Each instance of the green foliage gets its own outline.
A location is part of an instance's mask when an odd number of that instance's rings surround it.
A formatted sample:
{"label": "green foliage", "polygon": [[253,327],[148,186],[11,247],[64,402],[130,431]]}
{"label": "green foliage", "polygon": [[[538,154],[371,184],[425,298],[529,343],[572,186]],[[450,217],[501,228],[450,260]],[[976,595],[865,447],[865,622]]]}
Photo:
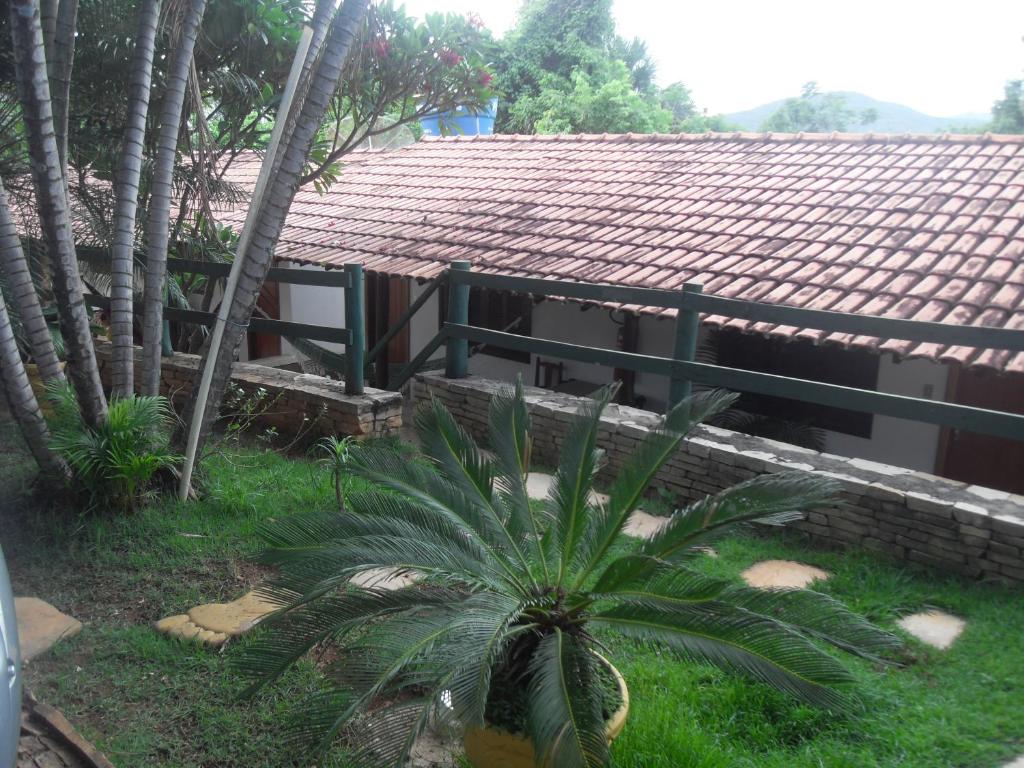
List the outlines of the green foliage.
{"label": "green foliage", "polygon": [[[820,643],[876,660],[899,642],[820,593],[805,591],[756,592],[691,568],[695,546],[748,521],[782,522],[832,500],[838,488],[831,480],[800,472],[760,476],[674,512],[662,530],[645,540],[629,540],[622,531],[652,479],[694,424],[728,407],[736,397],[718,391],[686,399],[666,417],[662,428],[640,445],[612,485],[607,503],[596,500],[592,486],[603,457],[596,443],[601,413],[615,393],[609,388],[571,423],[550,495],[539,505],[531,504],[525,489],[531,453],[530,419],[520,385],[493,398],[490,410],[490,451],[484,451],[438,401],[422,409],[416,421],[427,464],[371,448],[359,451],[347,464],[369,487],[349,494],[349,511],[282,518],[262,528],[268,547],[257,559],[280,574],[264,590],[284,607],[239,658],[241,668],[255,680],[251,691],[278,677],[309,650],[327,641],[336,644],[337,661],[327,670],[335,689],[309,700],[293,731],[298,742],[328,748],[342,727],[358,718],[373,718],[348,734],[354,760],[399,765],[430,717],[477,725],[485,720],[493,679],[514,680],[527,691],[526,730],[544,764],[570,767],[607,765],[594,632],[598,630],[656,646],[682,659],[705,662],[752,677],[808,703],[839,710],[845,704],[842,691],[854,678]],[[356,575],[378,567],[418,576],[414,585],[391,591],[353,584]]]}
{"label": "green foliage", "polygon": [[1024,80],[1018,80],[1007,82],[1004,92],[1004,97],[993,105],[993,120],[988,130],[996,133],[1013,134],[1024,133]]}
{"label": "green foliage", "polygon": [[877,120],[877,111],[870,109],[858,112],[848,107],[844,96],[833,92],[822,93],[814,81],[804,84],[800,97],[789,99],[763,123],[762,130],[774,132],[794,133],[802,131],[820,133],[836,131],[846,131],[852,125],[867,125]]}
{"label": "green foliage", "polygon": [[339,437],[332,435],[323,438],[316,444],[324,455],[321,460],[329,468],[332,478],[338,510],[345,512],[345,494],[350,483],[350,477],[347,470],[347,466],[352,456],[356,444],[353,436]]}
{"label": "green foliage", "polygon": [[499,133],[647,133],[669,131],[700,131],[716,129],[711,123],[702,123],[685,86],[678,82],[659,92],[655,80],[655,68],[641,39],[626,40],[616,35],[610,0],[528,0],[522,7],[516,28],[504,39],[495,65],[502,99],[495,127]]}
{"label": "green foliage", "polygon": [[86,510],[131,510],[151,494],[157,473],[174,467],[181,459],[169,450],[170,431],[173,414],[166,399],[160,396],[134,396],[111,401],[106,421],[97,428],[89,427],[84,421],[72,388],[67,384],[54,383],[47,386],[47,395],[53,406],[53,415],[49,422],[52,449],[65,460],[71,469],[73,487],[84,496]]}

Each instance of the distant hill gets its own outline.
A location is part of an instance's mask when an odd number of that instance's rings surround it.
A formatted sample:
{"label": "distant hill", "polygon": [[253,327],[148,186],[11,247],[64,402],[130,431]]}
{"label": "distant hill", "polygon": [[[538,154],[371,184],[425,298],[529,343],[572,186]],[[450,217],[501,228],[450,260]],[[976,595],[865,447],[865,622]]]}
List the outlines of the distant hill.
{"label": "distant hill", "polygon": [[[900,104],[880,101],[856,92],[839,92],[846,99],[848,107],[860,113],[868,109],[875,109],[879,118],[868,125],[851,125],[848,130],[855,132],[868,131],[882,133],[934,133],[963,131],[968,132],[979,131],[992,117],[986,114],[968,114],[946,117],[934,117]],[[727,121],[745,130],[758,131],[762,125],[786,100],[782,99],[761,105],[752,109],[725,115]]]}

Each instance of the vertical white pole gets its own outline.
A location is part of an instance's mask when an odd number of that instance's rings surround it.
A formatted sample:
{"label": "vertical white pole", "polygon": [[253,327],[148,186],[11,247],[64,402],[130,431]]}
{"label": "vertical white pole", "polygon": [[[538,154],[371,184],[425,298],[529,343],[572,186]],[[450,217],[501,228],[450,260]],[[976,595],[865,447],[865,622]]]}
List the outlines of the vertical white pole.
{"label": "vertical white pole", "polygon": [[190,425],[185,455],[179,487],[179,499],[187,500],[196,457],[199,435],[206,411],[208,394],[212,381],[214,364],[223,341],[223,335],[228,313],[238,281],[244,256],[277,153],[281,135],[288,120],[294,95],[306,58],[313,32],[307,25],[303,30],[282,98],[266,153],[257,180],[237,247],[235,256],[212,332],[210,346],[202,372],[196,404]]}

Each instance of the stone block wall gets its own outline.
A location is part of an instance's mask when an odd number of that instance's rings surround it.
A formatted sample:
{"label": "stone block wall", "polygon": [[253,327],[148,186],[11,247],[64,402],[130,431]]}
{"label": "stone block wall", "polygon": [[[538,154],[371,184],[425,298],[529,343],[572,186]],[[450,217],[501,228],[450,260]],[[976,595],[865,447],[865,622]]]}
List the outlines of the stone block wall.
{"label": "stone block wall", "polygon": [[[841,502],[834,507],[811,511],[804,520],[791,524],[819,542],[846,547],[862,547],[900,559],[971,577],[1024,584],[1024,497],[875,462],[832,455],[712,427],[700,426],[686,439],[678,452],[665,465],[655,483],[677,494],[682,501],[692,501],[759,474],[798,469],[834,477],[842,486]],[[478,439],[486,436],[488,404],[493,394],[509,384],[477,377],[451,381],[438,374],[420,374],[410,387],[413,402],[438,397]],[[533,422],[535,461],[555,465],[570,421],[584,401],[580,398],[530,387],[525,392]],[[611,404],[603,416],[598,441],[607,454],[606,479],[612,477],[661,418],[655,413]]]}
{"label": "stone block wall", "polygon": [[[249,395],[263,388],[268,393],[264,402],[273,402],[259,422],[275,427],[283,434],[296,434],[306,423],[303,419],[315,420],[311,430],[313,434],[334,434],[364,437],[398,434],[402,424],[402,397],[400,393],[368,388],[359,397],[344,394],[344,383],[327,378],[249,363],[235,362],[231,380]],[[161,393],[180,406],[190,392],[194,375],[199,367],[200,356],[180,353],[162,359]],[[110,344],[99,340],[97,348],[101,377],[106,387],[110,385]]]}

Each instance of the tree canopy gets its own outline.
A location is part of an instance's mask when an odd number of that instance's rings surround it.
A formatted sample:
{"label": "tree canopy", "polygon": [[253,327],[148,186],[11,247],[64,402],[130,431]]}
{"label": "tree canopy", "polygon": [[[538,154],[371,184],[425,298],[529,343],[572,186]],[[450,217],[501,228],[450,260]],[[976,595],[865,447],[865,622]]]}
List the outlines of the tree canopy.
{"label": "tree canopy", "polygon": [[501,100],[495,130],[506,133],[599,133],[687,131],[695,132],[725,128],[723,120],[701,114],[683,83],[674,83],[661,90],[656,83],[656,68],[642,39],[625,39],[616,33],[610,0],[525,0],[515,28],[501,41],[495,64]]}
{"label": "tree canopy", "polygon": [[1024,80],[1017,79],[1007,83],[1004,90],[1004,97],[993,105],[993,120],[989,128],[993,133],[1018,134],[1024,133]]}
{"label": "tree canopy", "polygon": [[877,120],[877,112],[872,109],[858,111],[850,108],[844,96],[838,93],[820,91],[816,82],[811,81],[804,85],[799,97],[789,99],[764,122],[762,130],[774,132],[794,133],[803,131],[821,133],[836,131],[846,131],[852,127],[869,124]]}

